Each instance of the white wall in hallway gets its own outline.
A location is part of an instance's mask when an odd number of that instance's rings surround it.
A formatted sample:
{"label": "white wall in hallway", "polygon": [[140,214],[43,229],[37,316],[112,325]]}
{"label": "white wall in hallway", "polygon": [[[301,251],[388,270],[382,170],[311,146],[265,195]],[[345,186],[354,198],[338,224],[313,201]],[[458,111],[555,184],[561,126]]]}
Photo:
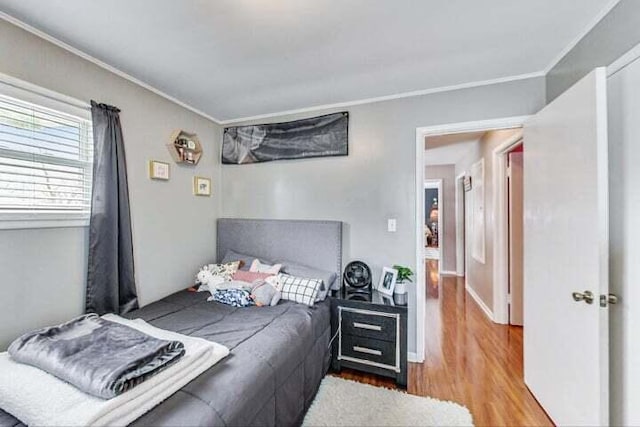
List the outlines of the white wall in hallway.
{"label": "white wall in hallway", "polygon": [[[520,129],[503,129],[489,131],[485,133],[478,144],[476,149],[470,150],[468,155],[456,164],[455,172],[456,176],[462,173],[471,174],[471,165],[484,158],[484,178],[485,232],[485,263],[479,262],[471,256],[467,257],[468,262],[466,268],[469,285],[489,309],[493,311],[494,304],[493,297],[493,261],[495,225],[493,199],[494,189],[493,174],[493,150],[508,140],[513,139],[516,134],[523,131]],[[467,245],[471,245],[472,233],[468,231],[467,235],[468,239]],[[468,201],[470,193],[467,193]]]}

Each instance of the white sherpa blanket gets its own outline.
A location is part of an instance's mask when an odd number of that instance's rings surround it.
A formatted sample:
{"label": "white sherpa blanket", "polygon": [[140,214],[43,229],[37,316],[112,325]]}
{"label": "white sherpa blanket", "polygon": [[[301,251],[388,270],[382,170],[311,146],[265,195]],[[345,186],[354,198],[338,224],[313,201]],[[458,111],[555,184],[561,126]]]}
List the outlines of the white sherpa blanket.
{"label": "white sherpa blanket", "polygon": [[6,352],[0,354],[0,407],[28,425],[67,426],[126,426],[163,401],[206,370],[228,355],[230,351],[225,346],[199,338],[191,337],[153,327],[141,319],[130,320],[114,315],[105,315],[104,319],[120,323],[139,330],[158,339],[182,341],[186,353],[174,364],[131,390],[109,400],[100,399],[84,393],[73,386],[37,368],[13,361]]}

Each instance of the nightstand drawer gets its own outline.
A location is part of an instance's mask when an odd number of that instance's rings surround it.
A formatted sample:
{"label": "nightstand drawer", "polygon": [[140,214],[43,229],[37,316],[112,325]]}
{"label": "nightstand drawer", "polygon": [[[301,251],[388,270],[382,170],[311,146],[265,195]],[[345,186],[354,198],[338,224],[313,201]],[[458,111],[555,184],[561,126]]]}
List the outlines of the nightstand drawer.
{"label": "nightstand drawer", "polygon": [[389,369],[394,369],[396,366],[396,345],[394,342],[374,340],[369,338],[350,335],[342,335],[341,340],[341,357],[344,359],[362,363],[373,362],[376,364],[383,365]]}
{"label": "nightstand drawer", "polygon": [[341,333],[347,334],[392,342],[395,342],[397,334],[398,320],[396,315],[383,312],[378,312],[345,308],[340,309],[341,321]]}

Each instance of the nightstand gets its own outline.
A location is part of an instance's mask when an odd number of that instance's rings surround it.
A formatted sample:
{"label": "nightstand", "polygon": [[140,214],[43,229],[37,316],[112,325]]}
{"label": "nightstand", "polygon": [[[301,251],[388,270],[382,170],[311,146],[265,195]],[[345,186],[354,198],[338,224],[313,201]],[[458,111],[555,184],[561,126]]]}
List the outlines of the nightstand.
{"label": "nightstand", "polygon": [[394,378],[399,386],[407,387],[407,315],[406,294],[391,297],[374,290],[370,293],[345,295],[344,288],[331,298],[331,319],[333,343],[332,348],[332,369],[339,372],[343,367]]}

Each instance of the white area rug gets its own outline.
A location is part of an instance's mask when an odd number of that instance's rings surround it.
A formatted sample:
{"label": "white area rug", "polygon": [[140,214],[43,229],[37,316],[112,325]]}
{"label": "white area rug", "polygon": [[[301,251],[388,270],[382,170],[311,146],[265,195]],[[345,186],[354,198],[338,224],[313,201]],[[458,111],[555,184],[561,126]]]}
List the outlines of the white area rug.
{"label": "white area rug", "polygon": [[421,397],[394,390],[369,385],[330,376],[326,376],[323,380],[317,395],[308,412],[303,423],[304,426],[473,426],[471,414],[467,408],[458,404],[425,397]]}

